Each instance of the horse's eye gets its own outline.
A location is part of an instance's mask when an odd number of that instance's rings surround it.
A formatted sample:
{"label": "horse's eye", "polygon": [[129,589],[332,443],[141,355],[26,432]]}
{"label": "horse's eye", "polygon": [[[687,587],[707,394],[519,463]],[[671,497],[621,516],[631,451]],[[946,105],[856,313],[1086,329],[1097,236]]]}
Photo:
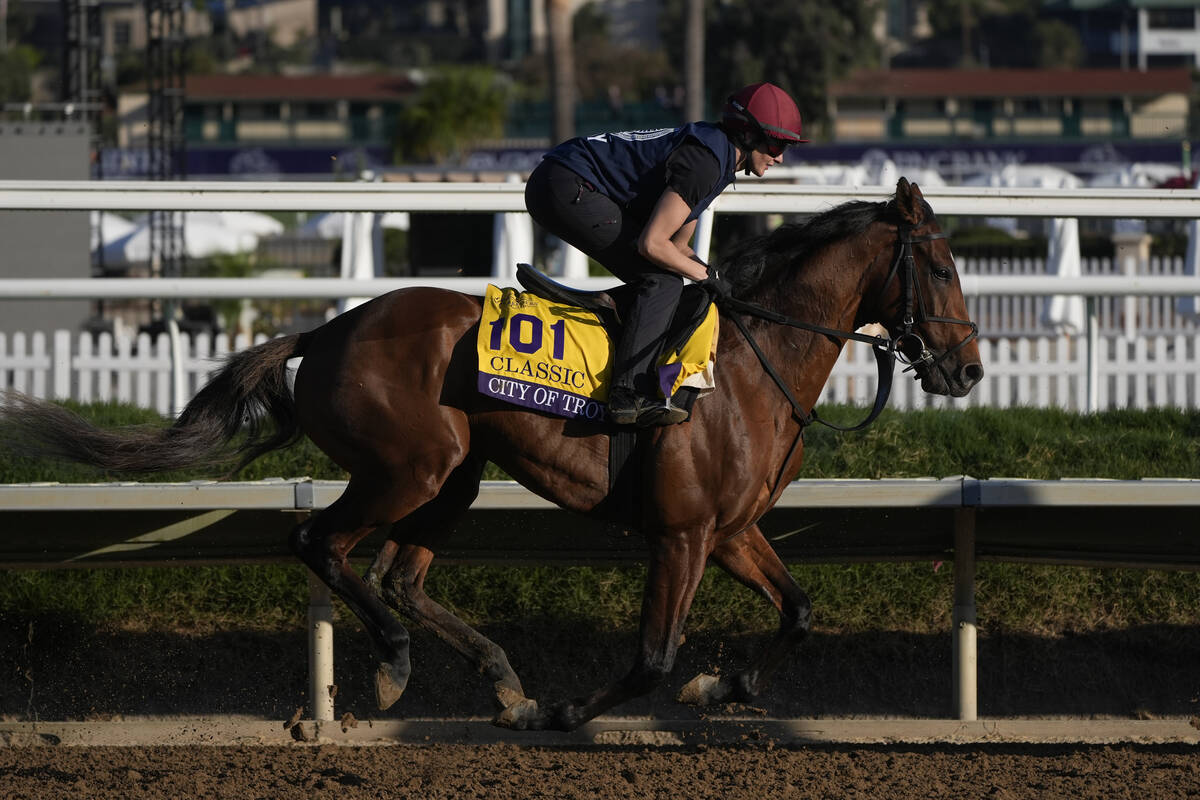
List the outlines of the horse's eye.
{"label": "horse's eye", "polygon": [[945,267],[933,267],[931,271],[933,276],[940,281],[949,282],[952,280],[953,274],[951,270]]}

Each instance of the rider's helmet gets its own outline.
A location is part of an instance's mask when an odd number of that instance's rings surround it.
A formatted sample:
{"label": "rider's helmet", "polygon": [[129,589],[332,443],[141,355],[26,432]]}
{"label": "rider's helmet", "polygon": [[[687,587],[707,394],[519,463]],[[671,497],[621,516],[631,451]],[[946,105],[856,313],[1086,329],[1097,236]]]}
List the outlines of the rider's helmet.
{"label": "rider's helmet", "polygon": [[792,98],[782,89],[770,83],[763,82],[746,86],[728,98],[722,112],[722,125],[742,149],[752,149],[767,141],[773,140],[778,143],[780,152],[790,144],[810,141],[802,137],[802,125],[800,112]]}

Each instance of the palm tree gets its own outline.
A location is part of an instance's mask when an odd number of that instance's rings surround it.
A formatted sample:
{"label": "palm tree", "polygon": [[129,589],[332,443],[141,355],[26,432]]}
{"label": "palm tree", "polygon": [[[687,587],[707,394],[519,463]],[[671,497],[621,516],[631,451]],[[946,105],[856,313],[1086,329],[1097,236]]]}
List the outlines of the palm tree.
{"label": "palm tree", "polygon": [[684,122],[701,119],[704,115],[704,97],[705,5],[704,0],[687,0],[685,35],[685,115]]}
{"label": "palm tree", "polygon": [[572,33],[572,19],[571,0],[548,0],[547,7],[550,62],[552,122],[551,144],[559,143],[575,136],[574,122],[575,78]]}

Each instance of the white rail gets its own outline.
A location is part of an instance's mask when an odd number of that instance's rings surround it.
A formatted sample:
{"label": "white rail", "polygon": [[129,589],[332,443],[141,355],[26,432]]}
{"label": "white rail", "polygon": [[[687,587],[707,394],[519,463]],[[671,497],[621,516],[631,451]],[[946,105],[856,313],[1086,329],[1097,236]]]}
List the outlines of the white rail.
{"label": "white rail", "polygon": [[[1120,564],[1189,569],[1200,569],[1200,540],[1178,533],[1181,517],[1190,519],[1200,507],[1200,480],[1144,480],[1140,481],[975,479],[962,476],[942,479],[842,480],[801,480],[789,484],[763,522],[766,531],[773,516],[783,515],[788,529],[799,522],[785,515],[798,512],[808,530],[814,513],[824,510],[878,511],[884,515],[911,508],[945,515],[927,523],[937,534],[908,552],[909,559],[937,557],[952,550],[954,562],[953,643],[953,705],[960,720],[977,718],[977,669],[975,567],[977,556],[998,560]],[[226,539],[205,540],[207,529],[226,522],[234,512],[307,511],[328,507],[344,490],[345,482],[293,479],[236,483],[200,482],[178,484],[0,485],[0,518],[11,533],[17,523],[35,527],[40,534],[35,547],[26,535],[0,538],[0,564],[6,567],[55,566],[93,567],[109,564],[229,561]],[[333,683],[332,621],[327,587],[310,579],[309,667],[316,719],[334,719],[333,700],[323,688]],[[867,520],[851,525],[853,545],[830,546],[819,557],[826,561],[873,560],[870,555],[896,546],[894,526]],[[547,502],[512,482],[484,482],[471,513],[553,508]],[[105,534],[105,512],[120,515],[120,524],[135,528],[128,513],[176,511],[194,515],[116,542]],[[1056,509],[1072,509],[1077,528],[1092,532],[1082,540],[1051,533],[1052,543],[1021,538],[1036,518],[1033,511],[1053,514]],[[257,522],[238,539],[266,540],[266,552],[286,559],[286,526],[296,522],[278,515],[279,523]],[[1135,507],[1141,524],[1158,536],[1154,538],[1110,517]],[[493,559],[511,560],[515,551],[499,549],[493,536],[486,536],[477,555],[493,550]],[[575,537],[551,539],[558,550],[581,547],[578,527]],[[81,537],[76,512],[93,512],[93,525]],[[784,547],[790,546],[790,533],[773,537]],[[640,551],[621,550],[622,558],[641,558]],[[565,516],[554,525],[579,525]],[[865,541],[872,549],[865,554],[859,549]],[[107,544],[93,550],[97,537]],[[612,549],[613,537],[600,537]]]}
{"label": "white rail", "polygon": [[[61,279],[0,279],[0,299],[242,299],[329,299],[380,295],[393,290],[417,287],[435,287],[482,296],[488,283],[497,283],[497,278],[458,277],[454,278],[421,277],[353,280],[334,278],[265,279],[257,278],[161,278]],[[1189,276],[1082,276],[1073,278],[1038,275],[961,275],[964,295],[1023,296],[1031,295],[1130,296],[1185,296],[1200,293],[1200,279]],[[618,284],[617,278],[572,279],[572,285],[581,289],[606,289]]]}
{"label": "white rail", "polygon": [[[426,211],[507,212],[525,211],[522,183],[377,183],[277,182],[25,181],[1,180],[0,185],[0,210],[182,210],[333,211]],[[975,215],[1009,217],[1200,218],[1200,190],[1108,189],[1077,190],[970,187],[930,187],[922,192],[940,215]],[[814,213],[851,200],[881,200],[892,196],[893,187],[836,187],[784,184],[767,184],[746,178],[720,196],[712,206],[717,213]]]}
{"label": "white rail", "polygon": [[[347,183],[84,181],[0,181],[0,210],[162,209],[167,210],[279,210],[519,212],[525,210],[522,183]],[[487,278],[421,278],[344,281],[340,279],[128,279],[78,280],[0,279],[0,299],[212,298],[270,298],[293,299],[365,297],[415,285],[434,286],[481,295]],[[1200,190],[1094,189],[1085,190],[953,187],[932,187],[925,193],[940,214],[1003,216],[1161,218],[1200,219]],[[1195,276],[1138,275],[1065,277],[1029,275],[1012,276],[963,274],[963,291],[969,296],[1083,296],[1088,298],[1086,409],[1098,411],[1102,389],[1098,372],[1100,347],[1096,297],[1200,296],[1200,280]],[[815,213],[851,199],[885,199],[891,190],[878,187],[847,188],[773,184],[744,180],[722,195],[702,218],[697,234],[697,252],[706,253],[713,213]],[[573,279],[580,289],[600,289],[613,285],[612,278]],[[174,365],[175,410],[183,403],[181,367]],[[182,348],[176,336],[171,342],[175,351]]]}

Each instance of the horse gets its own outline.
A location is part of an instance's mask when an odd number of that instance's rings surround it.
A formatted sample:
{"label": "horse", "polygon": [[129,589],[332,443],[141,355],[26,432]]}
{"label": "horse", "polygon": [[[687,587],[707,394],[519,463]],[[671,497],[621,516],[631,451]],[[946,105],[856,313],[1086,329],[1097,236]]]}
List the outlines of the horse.
{"label": "horse", "polygon": [[[838,334],[876,321],[884,326],[926,392],[962,397],[984,374],[952,254],[932,210],[916,185],[902,178],[887,202],[853,201],[743,244],[722,262],[741,307],[762,310],[746,318],[724,311],[715,364],[717,390],[695,403],[690,421],[639,431],[631,494],[619,497],[610,489],[608,463],[613,426],[559,418],[483,396],[478,392],[476,343],[482,298],[448,290],[414,287],[385,294],[305,333],[283,336],[233,355],[168,428],[100,430],[55,405],[10,392],[0,414],[49,453],[109,470],[151,472],[228,459],[238,467],[306,435],[350,476],[345,491],[334,503],[299,524],[290,536],[290,549],[362,620],[377,657],[374,692],[381,710],[400,699],[410,674],[408,621],[436,632],[492,682],[501,727],[568,731],[662,683],[671,671],[687,614],[707,563],[713,562],[776,608],[779,629],[744,669],[723,677],[700,675],[687,687],[696,703],[753,699],[810,625],[811,603],[756,524],[802,465],[804,427],[847,337]],[[533,492],[569,510],[619,523],[643,535],[649,559],[640,620],[640,645],[630,671],[584,696],[544,704],[527,697],[503,650],[431,599],[422,588],[431,563],[476,495],[486,461],[493,462]],[[389,526],[387,541],[364,577],[349,562],[354,545],[380,526]],[[290,388],[288,360],[302,358]]]}

